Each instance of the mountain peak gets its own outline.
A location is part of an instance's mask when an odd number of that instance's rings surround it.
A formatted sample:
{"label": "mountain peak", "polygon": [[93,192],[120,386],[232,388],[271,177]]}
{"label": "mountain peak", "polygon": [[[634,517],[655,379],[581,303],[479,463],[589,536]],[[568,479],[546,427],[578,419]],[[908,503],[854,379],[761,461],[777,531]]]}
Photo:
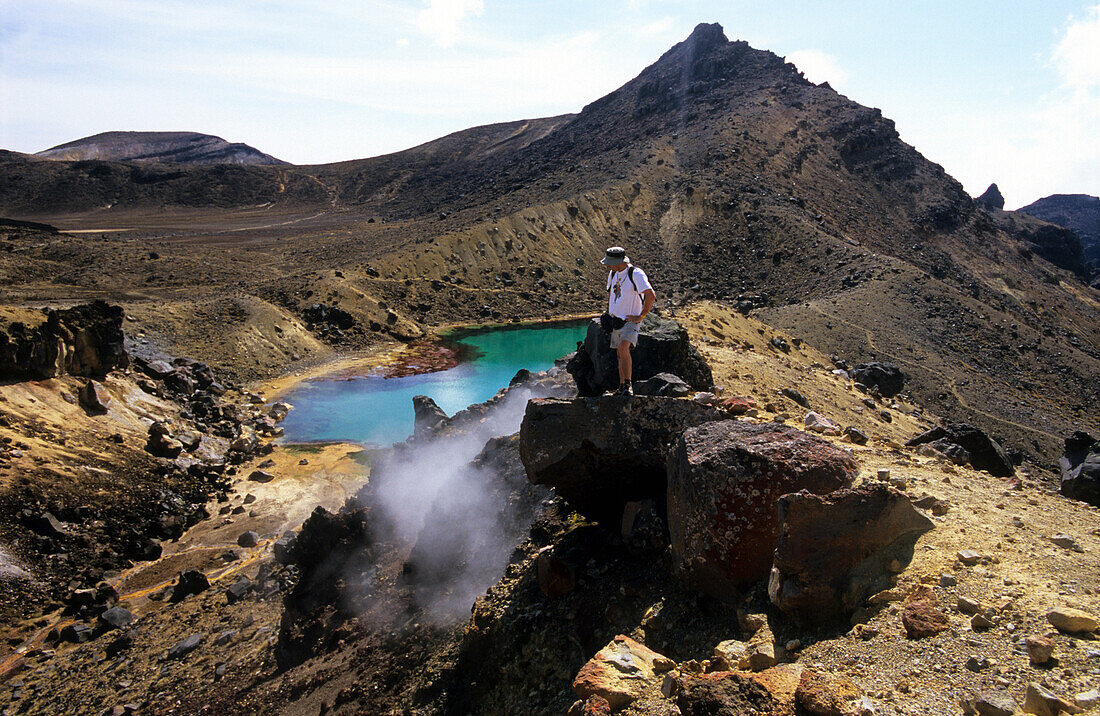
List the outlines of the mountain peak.
{"label": "mountain peak", "polygon": [[194,132],[164,131],[154,132],[108,131],[56,146],[35,154],[38,158],[68,161],[92,159],[127,162],[153,162],[191,164],[225,164],[282,165],[287,163],[242,143],[231,143],[219,137]]}

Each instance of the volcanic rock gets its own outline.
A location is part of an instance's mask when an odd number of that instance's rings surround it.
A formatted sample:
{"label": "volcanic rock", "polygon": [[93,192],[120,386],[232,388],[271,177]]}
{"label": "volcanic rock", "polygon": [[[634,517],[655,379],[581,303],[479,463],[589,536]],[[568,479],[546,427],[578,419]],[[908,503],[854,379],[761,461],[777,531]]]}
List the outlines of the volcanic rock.
{"label": "volcanic rock", "polygon": [[47,311],[44,323],[31,328],[21,323],[11,323],[5,331],[0,331],[0,379],[37,380],[57,377],[64,374],[101,378],[113,369],[126,367],[129,363],[122,330],[123,308],[98,301],[67,309]]}
{"label": "volcanic rock", "polygon": [[1065,451],[1059,461],[1061,473],[1060,492],[1066,497],[1087,502],[1100,507],[1100,442],[1084,431],[1078,431],[1065,441]]}
{"label": "volcanic rock", "polygon": [[863,384],[869,388],[877,387],[880,394],[884,397],[892,397],[901,391],[904,384],[905,376],[895,364],[882,362],[860,363],[848,370],[849,377],[855,382]]}
{"label": "volcanic rock", "polygon": [[983,208],[993,210],[1003,210],[1005,201],[996,183],[992,183],[982,195],[975,199],[975,204]]}
{"label": "volcanic rock", "polygon": [[190,596],[198,594],[210,588],[209,580],[203,572],[193,569],[182,571],[170,597],[171,602],[178,602]]}
{"label": "volcanic rock", "polygon": [[[638,343],[632,352],[632,377],[640,382],[662,373],[673,373],[697,391],[707,389],[714,383],[711,370],[697,349],[692,345],[684,328],[671,319],[664,319],[651,312],[642,322]],[[598,320],[594,319],[589,325],[585,340],[568,362],[565,369],[574,377],[580,396],[598,396],[617,387],[619,382],[617,353],[610,347],[610,335],[601,328]]]}
{"label": "volcanic rock", "polygon": [[1071,633],[1088,633],[1096,631],[1100,626],[1100,622],[1092,615],[1081,610],[1067,607],[1057,607],[1050,610],[1047,614],[1048,621],[1060,631]]}
{"label": "volcanic rock", "polygon": [[778,424],[750,424],[727,420],[690,428],[677,440],[669,454],[667,510],[675,570],[690,585],[716,597],[729,597],[738,585],[767,577],[773,553],[780,539],[776,503],[781,495],[804,489],[820,495],[850,485],[859,468],[853,457],[815,436]]}
{"label": "volcanic rock", "polygon": [[135,618],[133,614],[124,608],[118,607],[112,607],[98,617],[98,625],[102,631],[108,631],[122,628],[127,626],[133,622]]}
{"label": "volcanic rock", "polygon": [[550,485],[577,510],[587,516],[618,527],[624,505],[629,501],[652,499],[662,502],[665,490],[667,450],[674,440],[688,427],[719,419],[719,410],[690,401],[661,397],[608,396],[603,398],[537,399],[529,401],[520,431],[520,455],[530,481],[537,485]]}
{"label": "volcanic rock", "polygon": [[821,496],[804,491],[779,497],[779,539],[769,584],[769,598],[784,612],[802,619],[820,621],[854,612],[869,595],[888,587],[892,573],[886,567],[894,562],[906,565],[912,558],[914,544],[920,535],[934,528],[934,523],[914,508],[906,495],[879,483],[854,489],[843,489]]}
{"label": "volcanic rock", "polygon": [[984,470],[995,476],[1002,477],[1012,477],[1015,473],[1015,467],[1001,445],[974,426],[964,423],[951,423],[946,426],[933,428],[909,440],[905,445],[914,447],[924,444],[931,444],[942,452],[947,452],[941,446],[956,446],[966,451],[973,469]]}
{"label": "volcanic rock", "polygon": [[1079,714],[1082,710],[1074,704],[1060,697],[1039,683],[1029,682],[1026,691],[1023,712],[1037,716],[1058,716],[1062,714]]}
{"label": "volcanic rock", "polygon": [[448,416],[435,402],[432,398],[424,395],[417,395],[412,398],[414,413],[414,437],[421,438],[428,436],[439,426],[445,422]]}
{"label": "volcanic rock", "polygon": [[174,660],[182,658],[196,649],[204,642],[205,634],[197,633],[189,636],[181,640],[171,647],[166,654],[165,660]]}
{"label": "volcanic rock", "polygon": [[688,395],[691,391],[691,387],[676,375],[665,371],[645,380],[633,382],[633,390],[635,395],[650,396],[669,396],[678,397]]}
{"label": "volcanic rock", "polygon": [[613,711],[623,708],[638,698],[654,682],[656,675],[668,671],[674,667],[674,662],[626,636],[618,635],[580,669],[573,682],[573,690],[582,701],[593,694],[605,698]]}
{"label": "volcanic rock", "polygon": [[91,414],[103,414],[107,413],[111,402],[109,395],[103,385],[97,381],[93,380],[89,380],[81,389],[78,395],[81,406]]}
{"label": "volcanic rock", "polygon": [[259,536],[255,531],[249,530],[239,535],[237,542],[238,546],[246,548],[253,548],[259,541]]}
{"label": "volcanic rock", "polygon": [[922,599],[911,602],[903,608],[901,618],[907,636],[911,639],[918,639],[933,636],[949,628],[950,623],[946,615],[937,608],[933,598]]}
{"label": "volcanic rock", "polygon": [[779,703],[764,685],[749,675],[734,671],[685,676],[681,681],[676,701],[682,716],[733,716],[737,714],[770,714],[777,711]]}

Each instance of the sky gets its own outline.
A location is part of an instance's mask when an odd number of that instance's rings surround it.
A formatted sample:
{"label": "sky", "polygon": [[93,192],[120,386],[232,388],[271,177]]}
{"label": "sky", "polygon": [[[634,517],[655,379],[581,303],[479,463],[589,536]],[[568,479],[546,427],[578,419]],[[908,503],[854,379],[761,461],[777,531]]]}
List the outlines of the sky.
{"label": "sky", "polygon": [[197,131],[248,144],[294,164],[325,163],[398,151],[471,126],[573,112],[627,82],[702,22],[720,22],[728,37],[786,57],[808,76],[893,119],[903,140],[940,165],[975,197],[996,181],[1010,210],[1056,192],[1100,195],[1100,1],[930,0],[905,3],[860,0],[743,2],[739,0],[312,0],[0,0],[0,148],[31,153],[106,130]]}

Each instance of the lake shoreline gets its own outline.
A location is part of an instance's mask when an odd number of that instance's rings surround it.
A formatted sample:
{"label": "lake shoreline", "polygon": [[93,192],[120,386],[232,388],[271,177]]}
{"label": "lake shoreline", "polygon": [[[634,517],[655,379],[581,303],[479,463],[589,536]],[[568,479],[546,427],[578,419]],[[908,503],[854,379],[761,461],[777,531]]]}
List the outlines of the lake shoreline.
{"label": "lake shoreline", "polygon": [[[340,355],[302,370],[287,373],[274,378],[257,381],[246,387],[271,401],[280,399],[305,382],[317,380],[349,380],[370,375],[388,378],[427,374],[453,368],[474,357],[452,346],[465,337],[487,331],[528,329],[539,326],[551,326],[589,320],[596,314],[570,314],[553,318],[514,322],[472,323],[445,324],[433,328],[427,337],[407,343],[392,341],[361,351]],[[447,356],[446,351],[452,351],[460,355]]]}

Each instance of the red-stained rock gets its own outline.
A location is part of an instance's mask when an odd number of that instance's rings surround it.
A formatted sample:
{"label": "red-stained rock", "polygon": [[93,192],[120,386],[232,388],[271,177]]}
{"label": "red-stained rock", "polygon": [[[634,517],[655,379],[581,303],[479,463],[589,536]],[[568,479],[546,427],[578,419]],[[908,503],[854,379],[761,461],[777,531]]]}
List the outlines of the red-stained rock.
{"label": "red-stained rock", "polygon": [[563,560],[554,556],[551,552],[551,548],[546,547],[536,557],[537,580],[540,591],[546,596],[552,599],[560,598],[572,592],[575,586],[575,575],[573,567]]}
{"label": "red-stained rock", "polygon": [[567,713],[567,716],[609,716],[612,712],[610,704],[606,699],[598,695],[594,694],[583,700],[579,700],[574,703]]}
{"label": "red-stained rock", "polygon": [[806,669],[802,674],[795,696],[798,706],[806,712],[815,716],[844,716],[849,712],[846,706],[860,697],[862,692],[856,685],[844,679],[828,678]]}
{"label": "red-stained rock", "polygon": [[607,700],[612,710],[619,710],[638,698],[649,688],[656,688],[657,675],[675,667],[672,661],[628,637],[619,634],[580,669],[573,683],[573,690],[581,700],[587,700],[590,696],[597,695]]}
{"label": "red-stained rock", "polygon": [[820,495],[850,485],[859,467],[850,455],[815,436],[780,424],[752,424],[729,420],[705,424],[686,430],[669,453],[667,510],[675,570],[690,586],[720,598],[729,597],[738,586],[768,577],[779,536],[777,501],[781,495],[805,489]]}
{"label": "red-stained rock", "polygon": [[901,617],[908,639],[918,639],[933,636],[949,628],[950,624],[946,615],[936,607],[932,600],[919,600],[908,604],[903,608]]}
{"label": "red-stained rock", "polygon": [[912,557],[915,541],[922,534],[934,528],[934,523],[914,508],[909,497],[881,483],[854,489],[844,489],[822,496],[803,492],[781,496],[778,503],[780,534],[769,584],[769,597],[783,612],[805,620],[820,621],[851,613],[861,606],[866,597],[888,587],[892,576],[891,563],[908,564]]}
{"label": "red-stained rock", "polygon": [[741,397],[731,397],[720,401],[719,407],[729,414],[734,416],[743,415],[757,407],[757,402],[749,398]]}

